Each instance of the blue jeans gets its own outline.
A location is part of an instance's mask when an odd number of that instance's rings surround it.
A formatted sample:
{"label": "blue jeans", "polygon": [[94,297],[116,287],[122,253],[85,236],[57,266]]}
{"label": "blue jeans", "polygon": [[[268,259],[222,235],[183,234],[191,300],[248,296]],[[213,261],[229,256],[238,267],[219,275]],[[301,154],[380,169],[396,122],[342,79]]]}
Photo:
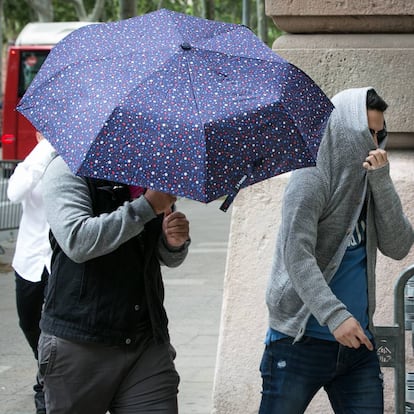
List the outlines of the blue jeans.
{"label": "blue jeans", "polygon": [[263,383],[262,397],[259,414],[302,414],[319,389],[324,388],[328,396],[333,409],[336,414],[383,414],[383,381],[378,359],[376,352],[368,350],[365,346],[355,349],[345,347],[336,342],[306,337],[293,345],[293,338],[286,338],[272,342],[265,349],[260,367]]}

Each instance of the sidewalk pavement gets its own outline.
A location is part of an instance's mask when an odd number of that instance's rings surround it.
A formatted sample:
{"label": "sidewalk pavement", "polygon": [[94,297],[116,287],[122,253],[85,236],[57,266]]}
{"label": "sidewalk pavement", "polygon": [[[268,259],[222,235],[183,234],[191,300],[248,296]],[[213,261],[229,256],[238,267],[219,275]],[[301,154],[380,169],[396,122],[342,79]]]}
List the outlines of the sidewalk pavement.
{"label": "sidewalk pavement", "polygon": [[[190,220],[192,243],[188,258],[182,266],[174,269],[163,268],[166,293],[165,305],[169,316],[171,340],[177,351],[176,365],[181,377],[179,400],[180,414],[210,414],[212,405],[211,401],[221,309],[223,280],[224,276],[231,211],[224,213],[219,210],[220,201],[206,205],[181,198],[177,204],[178,209],[184,212]],[[34,414],[33,394],[32,389],[36,371],[36,365],[30,350],[18,326],[15,304],[14,289],[14,274],[10,266],[16,235],[16,231],[2,231],[0,237],[0,414]]]}

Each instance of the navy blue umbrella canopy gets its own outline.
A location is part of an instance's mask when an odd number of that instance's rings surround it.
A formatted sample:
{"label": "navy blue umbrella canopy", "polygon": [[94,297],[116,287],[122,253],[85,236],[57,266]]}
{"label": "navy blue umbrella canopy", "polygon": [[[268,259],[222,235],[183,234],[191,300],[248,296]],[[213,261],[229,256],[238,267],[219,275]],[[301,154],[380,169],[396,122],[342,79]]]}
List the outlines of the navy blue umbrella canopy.
{"label": "navy blue umbrella canopy", "polygon": [[162,191],[207,203],[224,195],[235,194],[241,188],[291,170],[314,165],[326,122],[333,108],[331,102],[308,75],[276,54],[245,26],[208,20],[162,9],[142,16],[113,23],[94,24],[74,31],[54,47],[17,108],[50,141],[75,174],[105,179]]}

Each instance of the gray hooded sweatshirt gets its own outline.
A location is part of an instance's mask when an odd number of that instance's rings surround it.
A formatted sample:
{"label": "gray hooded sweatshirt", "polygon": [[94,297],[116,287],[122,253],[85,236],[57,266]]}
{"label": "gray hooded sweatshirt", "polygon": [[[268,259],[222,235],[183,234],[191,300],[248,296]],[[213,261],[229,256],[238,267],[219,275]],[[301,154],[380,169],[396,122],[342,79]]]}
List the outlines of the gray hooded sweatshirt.
{"label": "gray hooded sweatshirt", "polygon": [[316,166],[293,172],[285,191],[282,207],[282,219],[278,234],[276,248],[266,294],[270,327],[298,340],[303,336],[309,318],[312,313],[322,326],[327,325],[332,333],[343,322],[352,316],[344,305],[332,292],[328,284],[337,271],[365,201],[367,202],[367,220],[366,237],[368,294],[370,329],[375,308],[375,272],[377,248],[386,256],[398,260],[404,258],[408,253],[414,241],[414,230],[403,212],[401,203],[389,174],[389,164],[375,170],[365,170],[362,165],[370,150],[377,148],[368,127],[366,104],[367,87],[342,91],[332,99],[335,108],[330,117],[320,147]]}

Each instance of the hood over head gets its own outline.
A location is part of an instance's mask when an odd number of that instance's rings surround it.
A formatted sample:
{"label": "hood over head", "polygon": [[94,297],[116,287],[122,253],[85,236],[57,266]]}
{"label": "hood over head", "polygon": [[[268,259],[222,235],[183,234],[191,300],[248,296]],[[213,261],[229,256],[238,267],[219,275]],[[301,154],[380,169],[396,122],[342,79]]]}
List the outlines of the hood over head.
{"label": "hood over head", "polygon": [[376,149],[376,145],[369,129],[366,103],[367,91],[373,87],[363,87],[344,90],[334,96],[331,100],[335,107],[330,116],[319,148],[316,166],[294,171],[291,178],[290,187],[294,191],[301,187],[305,183],[312,183],[312,191],[322,191],[327,197],[329,203],[327,214],[330,210],[334,210],[344,201],[351,205],[358,205],[360,199],[364,194],[367,170],[362,165],[370,151]]}
{"label": "hood over head", "polygon": [[360,169],[364,172],[362,165],[370,150],[376,149],[376,145],[369,129],[366,103],[367,91],[373,87],[366,87],[364,88],[358,88],[348,89],[340,92],[333,97],[332,101],[335,107],[328,122],[318,155],[318,163],[321,167],[328,162],[333,163],[333,168],[337,164],[341,169],[354,168]]}
{"label": "hood over head", "polygon": [[376,145],[369,129],[366,102],[368,90],[373,87],[365,87],[342,90],[331,99],[335,107],[329,119],[319,150],[316,168],[330,184],[331,193],[340,188],[342,192],[344,186],[351,190],[362,183],[367,172],[362,165],[368,155],[369,151],[376,149]]}

